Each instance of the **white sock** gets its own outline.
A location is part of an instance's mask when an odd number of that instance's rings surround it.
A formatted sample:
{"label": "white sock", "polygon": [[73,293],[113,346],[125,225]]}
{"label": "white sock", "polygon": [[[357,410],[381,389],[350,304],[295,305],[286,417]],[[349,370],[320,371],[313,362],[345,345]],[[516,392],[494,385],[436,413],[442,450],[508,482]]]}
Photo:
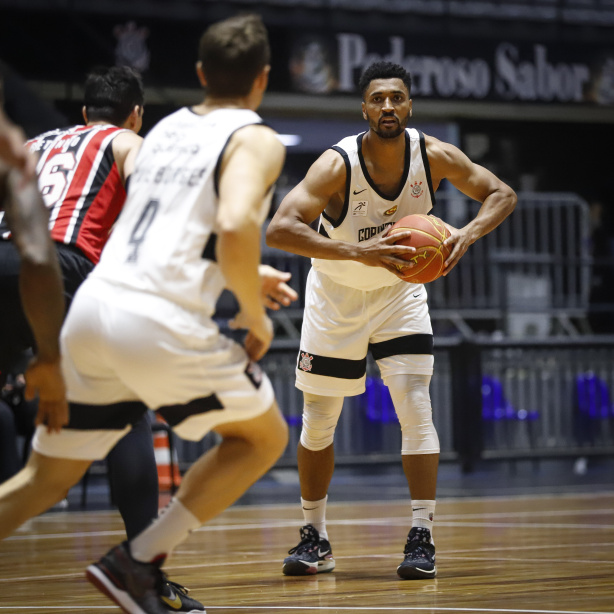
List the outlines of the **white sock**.
{"label": "white sock", "polygon": [[200,527],[202,523],[177,499],[172,499],[168,505],[150,525],[130,542],[130,550],[133,558],[142,562],[150,562],[156,559],[170,555],[173,549],[187,538],[190,532]]}
{"label": "white sock", "polygon": [[317,501],[308,501],[301,498],[301,501],[305,524],[310,524],[314,526],[319,533],[321,538],[328,540],[328,535],[326,529],[326,506],[328,495],[324,498]]}
{"label": "white sock", "polygon": [[412,510],[412,527],[420,527],[428,529],[433,533],[433,518],[434,520],[436,501],[434,500],[411,500]]}

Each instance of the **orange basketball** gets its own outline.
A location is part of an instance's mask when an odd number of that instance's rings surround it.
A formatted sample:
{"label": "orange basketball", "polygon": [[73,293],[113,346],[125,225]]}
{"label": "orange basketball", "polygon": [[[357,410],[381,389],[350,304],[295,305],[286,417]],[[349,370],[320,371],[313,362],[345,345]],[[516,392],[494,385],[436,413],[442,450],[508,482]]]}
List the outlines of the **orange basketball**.
{"label": "orange basketball", "polygon": [[443,271],[445,262],[451,251],[449,247],[443,245],[443,241],[451,235],[442,220],[432,215],[420,214],[413,214],[402,218],[393,225],[390,234],[404,230],[412,230],[411,238],[399,241],[400,244],[411,246],[417,249],[415,254],[404,259],[415,262],[416,266],[407,270],[407,276],[404,280],[411,283],[427,283],[435,280],[440,277]]}

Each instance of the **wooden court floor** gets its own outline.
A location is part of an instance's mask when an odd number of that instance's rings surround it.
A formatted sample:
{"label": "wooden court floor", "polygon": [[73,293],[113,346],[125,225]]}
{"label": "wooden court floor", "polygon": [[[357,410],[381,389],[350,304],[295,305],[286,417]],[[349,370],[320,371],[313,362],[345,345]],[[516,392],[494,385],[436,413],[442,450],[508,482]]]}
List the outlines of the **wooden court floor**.
{"label": "wooden court floor", "polygon": [[[232,614],[258,613],[413,612],[479,613],[484,612],[559,614],[614,614],[614,492],[535,497],[450,499],[438,502],[435,536],[439,575],[432,581],[401,581],[395,576],[407,532],[408,502],[367,502],[329,505],[328,528],[338,568],[332,573],[310,577],[286,578],[281,573],[281,562],[287,550],[298,542],[299,511],[296,505],[235,506],[194,534],[178,548],[166,568],[171,577],[192,588],[192,594],[207,606],[209,613]],[[116,512],[66,512],[46,514],[32,521],[0,545],[0,612],[53,612],[109,614],[120,611],[89,585],[83,576],[84,567],[124,537],[121,522]]]}

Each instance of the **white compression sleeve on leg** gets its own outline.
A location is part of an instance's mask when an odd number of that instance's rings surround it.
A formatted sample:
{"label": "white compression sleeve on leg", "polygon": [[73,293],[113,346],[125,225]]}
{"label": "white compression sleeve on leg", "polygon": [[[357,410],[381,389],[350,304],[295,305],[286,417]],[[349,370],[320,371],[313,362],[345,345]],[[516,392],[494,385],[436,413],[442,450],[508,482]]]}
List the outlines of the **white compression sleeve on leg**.
{"label": "white compression sleeve on leg", "polygon": [[332,397],[316,395],[304,392],[304,397],[303,420],[300,442],[305,449],[312,451],[319,451],[324,449],[333,443],[335,430],[343,405],[344,397]]}
{"label": "white compression sleeve on leg", "polygon": [[430,375],[399,374],[389,376],[384,380],[389,389],[395,409],[401,425],[402,435],[402,454],[437,454],[440,450],[439,440],[432,419],[432,410],[429,392]]}

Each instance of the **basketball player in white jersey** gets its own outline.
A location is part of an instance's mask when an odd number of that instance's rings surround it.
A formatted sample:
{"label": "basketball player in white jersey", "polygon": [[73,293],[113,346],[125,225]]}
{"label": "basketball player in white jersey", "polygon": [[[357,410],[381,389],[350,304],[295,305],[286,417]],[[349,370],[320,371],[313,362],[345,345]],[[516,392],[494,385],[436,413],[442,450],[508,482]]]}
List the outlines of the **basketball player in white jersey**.
{"label": "basketball player in white jersey", "polygon": [[[332,571],[335,566],[325,522],[327,494],[334,467],[333,436],[345,396],[358,395],[365,390],[366,356],[370,350],[390,391],[402,431],[402,462],[412,498],[412,520],[403,560],[396,573],[403,579],[428,579],[436,576],[435,551],[432,535],[440,443],[432,421],[429,388],[433,367],[433,338],[424,285],[401,282],[401,275],[408,275],[407,264],[400,256],[416,250],[394,244],[402,235],[388,236],[389,227],[405,215],[429,212],[435,203],[435,193],[443,178],[483,205],[475,218],[466,227],[454,230],[446,243],[453,248],[443,271],[447,275],[472,243],[499,225],[515,208],[516,196],[511,189],[486,169],[471,162],[458,148],[406,127],[412,112],[410,75],[399,65],[381,61],[367,68],[360,81],[363,116],[370,126],[367,132],[344,139],[326,152],[312,165],[304,180],[287,195],[266,231],[268,245],[313,258],[308,280],[296,384],[304,393],[303,429],[297,450],[304,522],[300,542],[283,562],[285,575],[305,575]],[[318,232],[309,226],[320,215]]]}
{"label": "basketball player in white jersey", "polygon": [[[212,25],[201,38],[197,72],[207,92],[202,104],[175,112],[152,129],[139,152],[124,208],[98,265],[78,291],[62,332],[62,356],[71,414],[69,426],[53,436],[38,428],[34,441],[34,459],[22,481],[13,478],[10,490],[0,486],[0,535],[7,535],[26,519],[55,503],[81,476],[93,460],[103,457],[148,407],[158,411],[182,437],[198,441],[212,428],[223,438],[220,444],[206,453],[187,471],[176,497],[154,523],[135,538],[116,547],[87,571],[89,580],[128,613],[167,614],[159,595],[164,560],[192,531],[230,505],[277,461],[287,443],[287,426],[275,402],[272,385],[256,363],[269,348],[274,330],[261,301],[259,271],[261,225],[269,209],[273,186],[283,166],[285,150],[273,130],[264,125],[256,112],[267,86],[270,53],[266,31],[259,17],[241,16]],[[223,286],[233,291],[241,309],[233,325],[247,330],[244,347],[221,335],[211,318]]]}

